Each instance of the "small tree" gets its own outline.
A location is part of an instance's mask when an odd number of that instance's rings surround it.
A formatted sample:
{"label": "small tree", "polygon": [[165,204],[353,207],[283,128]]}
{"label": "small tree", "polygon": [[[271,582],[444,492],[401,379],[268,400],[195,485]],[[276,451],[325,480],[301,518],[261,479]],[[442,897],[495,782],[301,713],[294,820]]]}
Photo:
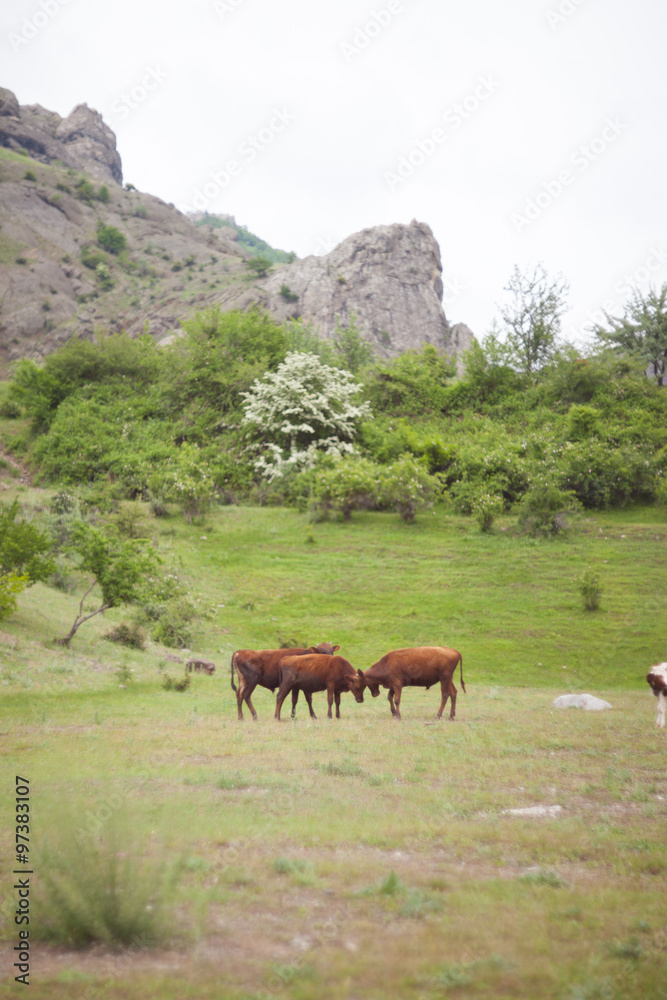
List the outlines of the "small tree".
{"label": "small tree", "polygon": [[347,326],[342,325],[338,316],[336,318],[336,325],[334,333],[334,362],[355,375],[372,361],[374,357],[374,352],[372,347],[363,337],[356,323],[356,315],[353,311]]}
{"label": "small tree", "polygon": [[122,232],[113,226],[100,223],[97,229],[97,243],[104,249],[113,254],[118,254],[126,247],[126,238]]}
{"label": "small tree", "polygon": [[[80,626],[86,621],[112,607],[136,602],[145,592],[147,579],[155,569],[158,561],[156,554],[146,541],[138,539],[121,540],[85,522],[79,522],[72,530],[71,550],[79,559],[78,570],[92,576],[92,582],[80,601],[78,612],[68,633],[56,641],[62,645],[68,646]],[[96,585],[101,589],[102,603],[92,612],[84,613],[84,603]]]}
{"label": "small tree", "polygon": [[268,274],[272,267],[272,263],[269,259],[262,256],[255,256],[246,261],[246,267],[258,277],[264,277]]}
{"label": "small tree", "polygon": [[202,457],[198,447],[185,442],[178,450],[174,460],[167,468],[165,472],[154,477],[151,481],[151,491],[161,496],[167,501],[181,504],[186,522],[190,523],[205,512],[215,491],[215,484],[207,462]]}
{"label": "small tree", "polygon": [[243,423],[252,427],[256,437],[260,439],[264,454],[255,462],[255,468],[269,481],[287,470],[311,468],[320,452],[336,456],[353,453],[353,441],[360,421],[370,415],[369,403],[355,403],[354,398],[362,388],[354,382],[350,373],[324,364],[314,354],[290,352],[276,371],[267,373],[262,380],[255,380],[249,392],[240,393],[245,401]]}
{"label": "small tree", "polygon": [[17,521],[20,510],[19,501],[16,499],[8,505],[0,504],[0,574],[13,573],[26,578],[28,586],[40,580],[45,581],[55,570],[55,562],[50,554],[52,543],[49,537],[40,531],[32,524],[22,519]]}
{"label": "small tree", "polygon": [[561,327],[561,317],[568,309],[565,299],[570,287],[564,278],[549,279],[543,264],[538,264],[531,273],[523,273],[516,264],[506,289],[511,294],[511,301],[501,312],[511,358],[517,368],[532,375],[549,361],[555,352]]}
{"label": "small tree", "polygon": [[667,381],[666,363],[667,359],[667,283],[664,283],[659,292],[652,288],[645,296],[636,288],[629,302],[624,317],[615,318],[604,312],[609,326],[595,325],[592,329],[599,340],[620,352],[626,353],[646,366],[651,366],[659,385],[664,386]]}
{"label": "small tree", "polygon": [[317,515],[325,519],[330,509],[340,512],[345,521],[350,521],[352,510],[376,507],[380,501],[382,469],[370,460],[356,456],[350,456],[340,460],[331,468],[318,471],[314,489],[316,504],[315,510]]}
{"label": "small tree", "polygon": [[383,504],[397,511],[402,520],[409,522],[413,521],[418,510],[429,506],[437,485],[436,479],[429,474],[424,464],[409,454],[405,454],[395,462],[385,468],[382,477],[382,492]]}

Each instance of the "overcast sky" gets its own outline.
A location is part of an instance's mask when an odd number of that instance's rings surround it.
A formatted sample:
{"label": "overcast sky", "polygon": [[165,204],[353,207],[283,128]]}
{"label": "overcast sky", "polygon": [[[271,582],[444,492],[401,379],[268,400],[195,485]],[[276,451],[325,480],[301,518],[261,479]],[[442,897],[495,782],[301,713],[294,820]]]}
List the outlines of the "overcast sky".
{"label": "overcast sky", "polygon": [[601,311],[622,312],[631,286],[667,281],[666,118],[665,47],[667,6],[660,0],[281,0],[5,0],[0,13],[1,84],[15,92],[21,104],[38,103],[65,116],[80,102],[100,111],[116,135],[126,181],[185,210],[195,207],[230,214],[273,245],[303,255],[323,253],[360,228],[416,219],[430,224],[443,254],[444,308],[450,322],[466,322],[480,338],[488,331],[515,263],[526,268],[541,260],[552,275],[562,273],[572,285],[563,333],[580,345],[591,338],[584,329]]}

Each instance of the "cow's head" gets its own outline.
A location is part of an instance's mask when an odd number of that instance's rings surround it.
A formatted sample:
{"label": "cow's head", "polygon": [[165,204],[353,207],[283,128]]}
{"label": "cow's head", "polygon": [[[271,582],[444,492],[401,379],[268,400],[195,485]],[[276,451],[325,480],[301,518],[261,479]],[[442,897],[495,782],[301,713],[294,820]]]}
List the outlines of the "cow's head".
{"label": "cow's head", "polygon": [[353,694],[357,703],[362,703],[364,700],[364,690],[366,686],[366,682],[362,671],[358,669],[356,673],[349,681],[349,689]]}
{"label": "cow's head", "polygon": [[329,643],[321,643],[316,646],[310,646],[310,652],[315,653],[321,654],[332,655],[341,648],[339,645],[333,645]]}
{"label": "cow's head", "polygon": [[372,681],[368,681],[364,675],[364,683],[369,689],[373,698],[379,697],[380,692],[380,688],[379,684]]}

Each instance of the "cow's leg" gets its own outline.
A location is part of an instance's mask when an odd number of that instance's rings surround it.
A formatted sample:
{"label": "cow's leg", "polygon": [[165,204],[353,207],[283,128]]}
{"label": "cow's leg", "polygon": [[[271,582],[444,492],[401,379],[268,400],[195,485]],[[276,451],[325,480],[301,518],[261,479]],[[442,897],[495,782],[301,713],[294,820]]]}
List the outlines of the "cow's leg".
{"label": "cow's leg", "polygon": [[400,704],[402,689],[402,685],[398,684],[394,687],[395,716],[396,720],[401,720],[400,708]]}
{"label": "cow's leg", "polygon": [[308,705],[311,718],[316,719],[317,717],[313,709],[312,702],[312,693],[308,692],[309,691],[304,691],[304,696],[306,700]]}
{"label": "cow's leg", "polygon": [[243,702],[245,683],[243,677],[239,673],[239,683],[236,691],[237,705],[237,717],[239,721],[243,721],[244,719],[242,708]]}
{"label": "cow's leg", "polygon": [[665,718],[667,703],[667,693],[663,690],[658,693],[658,705],[656,723],[656,727],[665,728]]}
{"label": "cow's leg", "polygon": [[337,719],[340,719],[340,700],[341,696],[340,692],[336,691],[335,694],[336,716]]}
{"label": "cow's leg", "polygon": [[332,687],[327,687],[327,693],[328,709],[327,718],[332,719],[332,708],[334,697],[334,692]]}
{"label": "cow's leg", "polygon": [[394,703],[394,693],[393,688],[389,688],[388,699],[392,715],[392,717],[396,717],[396,711]]}
{"label": "cow's leg", "polygon": [[441,719],[445,706],[450,694],[450,684],[443,679],[441,679],[441,702],[440,707],[436,715],[436,719]]}
{"label": "cow's leg", "polygon": [[449,719],[451,721],[455,721],[455,714],[457,695],[457,690],[452,681],[450,681],[449,686],[449,692],[451,699],[451,707]]}
{"label": "cow's leg", "polygon": [[276,720],[280,721],[280,716],[282,705],[287,696],[292,689],[293,683],[291,680],[287,679],[283,680],[278,691],[274,716]]}
{"label": "cow's leg", "polygon": [[292,708],[291,717],[294,718],[299,695],[299,689],[295,687],[292,690]]}
{"label": "cow's leg", "polygon": [[249,684],[244,686],[243,693],[243,699],[245,702],[252,715],[253,721],[257,721],[257,714],[251,700],[251,696],[255,689],[256,684]]}

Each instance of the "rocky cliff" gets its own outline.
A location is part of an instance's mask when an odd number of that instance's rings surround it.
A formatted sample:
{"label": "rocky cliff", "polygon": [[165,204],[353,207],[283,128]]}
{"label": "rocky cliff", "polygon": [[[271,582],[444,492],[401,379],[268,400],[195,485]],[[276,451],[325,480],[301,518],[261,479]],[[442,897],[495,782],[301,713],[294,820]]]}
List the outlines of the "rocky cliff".
{"label": "rocky cliff", "polygon": [[58,161],[66,166],[82,171],[98,181],[122,183],[121,159],[117,151],[115,134],[103,121],[101,115],[84,104],[77,105],[66,119],[37,105],[20,106],[15,95],[5,88],[0,88],[0,146],[19,152],[24,150],[34,159],[47,164]]}
{"label": "rocky cliff", "polygon": [[[457,348],[442,307],[442,269],[439,247],[428,225],[414,220],[409,225],[395,224],[365,229],[347,238],[327,255],[320,257],[311,256],[283,267],[261,283],[260,303],[280,320],[298,316],[311,322],[323,337],[331,338],[338,322],[345,326],[355,317],[358,326],[380,355],[394,355],[425,342],[452,354]],[[249,302],[248,296],[237,296],[231,288],[224,295],[224,300],[246,306]],[[469,347],[469,341],[458,345],[459,349]]]}
{"label": "rocky cliff", "polygon": [[[147,331],[158,339],[178,331],[182,320],[197,310],[217,304],[224,308],[262,306],[279,320],[300,316],[324,337],[331,337],[338,321],[344,326],[352,319],[380,355],[388,356],[428,342],[449,353],[466,350],[472,334],[462,323],[451,329],[443,312],[440,251],[428,225],[419,222],[373,227],[349,237],[327,255],[277,265],[260,281],[247,267],[250,251],[238,243],[238,228],[201,226],[158,198],[121,186],[122,170],[114,135],[98,113],[80,104],[65,119],[37,105],[20,107],[14,93],[0,89],[0,357],[10,361],[22,356],[42,357],[72,335],[91,337],[107,331],[128,330],[132,335]],[[98,244],[98,226],[115,226],[126,238],[126,248],[119,254],[107,252]]]}

